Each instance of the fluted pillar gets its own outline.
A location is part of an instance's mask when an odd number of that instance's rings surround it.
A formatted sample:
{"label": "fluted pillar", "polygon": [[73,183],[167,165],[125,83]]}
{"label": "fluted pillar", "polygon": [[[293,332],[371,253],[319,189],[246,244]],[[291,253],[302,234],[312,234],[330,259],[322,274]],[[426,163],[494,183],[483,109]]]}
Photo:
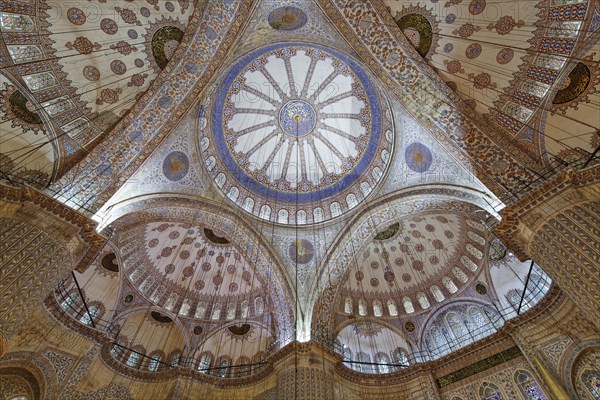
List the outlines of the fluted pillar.
{"label": "fluted pillar", "polygon": [[277,383],[277,399],[312,400],[329,400],[334,399],[334,364],[335,360],[329,354],[313,344],[296,344],[297,348],[295,352],[289,354],[277,363],[278,376]]}
{"label": "fluted pillar", "polygon": [[60,281],[65,279],[73,269],[87,267],[105,240],[94,232],[94,223],[82,215],[32,189],[26,188],[17,188],[0,185],[0,331],[5,341],[9,341],[11,337],[26,320],[29,315],[57,285]]}
{"label": "fluted pillar", "polygon": [[497,234],[521,260],[534,259],[561,288],[591,319],[600,329],[600,165],[581,171],[570,170],[542,187],[531,192],[528,196],[504,209],[501,213],[503,219],[496,229]]}

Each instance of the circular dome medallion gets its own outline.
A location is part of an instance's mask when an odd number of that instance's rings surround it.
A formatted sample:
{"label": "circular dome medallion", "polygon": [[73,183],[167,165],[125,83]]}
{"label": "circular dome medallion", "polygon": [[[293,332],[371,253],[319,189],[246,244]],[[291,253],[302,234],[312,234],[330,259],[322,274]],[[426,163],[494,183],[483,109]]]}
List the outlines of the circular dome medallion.
{"label": "circular dome medallion", "polygon": [[268,24],[274,29],[282,31],[292,31],[303,27],[307,23],[308,19],[307,15],[299,8],[291,6],[284,6],[275,9],[268,14]]}
{"label": "circular dome medallion", "polygon": [[303,224],[331,219],[356,206],[369,195],[384,175],[390,160],[393,137],[389,112],[383,119],[377,90],[364,70],[357,62],[334,50],[315,45],[286,43],[263,47],[240,58],[225,74],[215,93],[208,96],[207,102],[214,101],[208,119],[205,112],[212,104],[202,106],[199,118],[200,142],[206,167],[228,199],[255,216],[284,224]]}
{"label": "circular dome medallion", "polygon": [[310,104],[302,100],[293,100],[286,103],[281,109],[279,113],[279,127],[286,133],[296,137],[304,136],[312,131],[316,124],[316,113]]}

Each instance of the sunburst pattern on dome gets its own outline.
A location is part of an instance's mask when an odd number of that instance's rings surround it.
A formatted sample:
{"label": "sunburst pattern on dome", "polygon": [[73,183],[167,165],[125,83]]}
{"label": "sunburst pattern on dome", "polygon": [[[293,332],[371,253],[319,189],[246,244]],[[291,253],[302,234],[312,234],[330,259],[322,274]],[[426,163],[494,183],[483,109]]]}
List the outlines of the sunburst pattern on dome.
{"label": "sunburst pattern on dome", "polygon": [[[283,223],[298,223],[317,222],[334,217],[353,207],[370,193],[383,176],[389,160],[392,138],[391,130],[383,139],[381,108],[376,89],[364,71],[355,61],[336,51],[313,45],[288,44],[265,47],[243,57],[227,72],[217,92],[211,115],[214,143],[205,132],[201,140],[206,166],[229,199],[261,218]],[[329,209],[313,210],[312,204],[328,199]],[[282,205],[279,210],[273,210],[273,202],[265,203],[266,198],[276,198]],[[297,213],[291,212],[298,205]]]}
{"label": "sunburst pattern on dome", "polygon": [[[262,281],[233,244],[218,244],[206,238],[206,229],[196,225],[184,223],[153,222],[146,225],[138,226],[126,231],[123,237],[122,257],[127,276],[134,286],[155,304],[163,306],[168,310],[182,315],[204,318],[208,302],[229,298],[235,303],[237,297],[255,298],[251,295],[261,293]],[[202,307],[205,312],[198,312]]]}
{"label": "sunburst pattern on dome", "polygon": [[400,219],[393,235],[386,235],[384,240],[379,233],[371,242],[367,241],[359,250],[356,262],[356,268],[352,268],[342,291],[341,302],[350,297],[357,305],[361,300],[370,303],[374,299],[379,299],[383,304],[387,304],[388,299],[401,299],[407,304],[397,310],[409,313],[430,308],[432,304],[439,303],[461,290],[479,271],[486,245],[485,237],[487,231],[483,225],[460,213],[441,213],[433,212]]}

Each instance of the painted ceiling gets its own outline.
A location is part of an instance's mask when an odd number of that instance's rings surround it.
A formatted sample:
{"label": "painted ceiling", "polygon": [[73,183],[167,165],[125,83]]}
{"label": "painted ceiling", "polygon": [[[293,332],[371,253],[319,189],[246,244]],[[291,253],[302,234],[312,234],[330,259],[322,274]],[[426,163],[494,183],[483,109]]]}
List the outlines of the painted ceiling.
{"label": "painted ceiling", "polygon": [[[60,176],[102,139],[104,133],[108,130],[133,107],[172,57],[182,37],[193,11],[193,4],[188,0],[160,2],[151,0],[147,2],[135,1],[89,2],[85,4],[50,1],[10,2],[3,6],[0,21],[3,42],[0,48],[0,65],[5,66],[14,65],[14,68],[3,68],[0,91],[3,170],[27,181],[44,184]],[[38,61],[44,61],[43,65],[31,66]]]}
{"label": "painted ceiling", "polygon": [[[101,229],[109,227],[117,232],[110,244],[118,268],[88,279],[109,287],[116,309],[144,326],[156,323],[136,315],[141,308],[157,310],[178,323],[188,344],[219,348],[214,357],[233,349],[232,357],[254,357],[274,341],[336,336],[358,349],[375,340],[385,342],[388,354],[404,333],[418,331],[428,317],[453,301],[486,301],[477,285],[491,286],[487,275],[492,239],[486,225],[503,205],[491,189],[536,175],[527,168],[553,162],[554,155],[568,162],[585,160],[599,146],[600,115],[598,111],[600,2],[594,1],[497,2],[482,0],[365,2],[323,1],[194,2],[188,1],[93,1],[69,8],[59,1],[29,1],[1,2],[0,166],[5,175],[46,186],[52,196],[93,216]],[[244,334],[220,335],[237,323],[252,325]],[[242,350],[239,336],[253,344]],[[88,291],[102,301],[102,290]],[[380,329],[389,322],[396,331]]]}
{"label": "painted ceiling", "polygon": [[[341,293],[341,298],[348,296],[355,298],[365,297],[371,299],[378,298],[385,301],[389,299],[408,298],[416,310],[428,309],[431,304],[440,303],[458,292],[474,276],[478,274],[486,246],[485,238],[488,234],[484,226],[459,213],[431,213],[425,212],[411,218],[403,218],[390,224],[386,229],[376,234],[361,247],[357,247],[358,253],[355,266],[351,268]],[[418,299],[428,299],[422,302],[428,306],[418,305]],[[415,312],[408,310],[400,310],[409,313]]]}
{"label": "painted ceiling", "polygon": [[569,162],[580,161],[591,155],[598,146],[600,119],[597,110],[600,98],[598,94],[600,46],[595,39],[600,22],[600,15],[597,2],[577,1],[536,1],[503,2],[480,0],[423,1],[386,1],[394,20],[421,57],[423,62],[433,67],[445,83],[463,99],[467,105],[485,116],[488,121],[501,128],[504,136],[536,158],[543,157],[544,161],[555,164],[554,155]]}
{"label": "painted ceiling", "polygon": [[390,121],[382,121],[387,107],[381,104],[376,87],[360,65],[337,51],[319,46],[295,44],[266,46],[240,58],[225,75],[214,95],[214,103],[200,110],[210,115],[209,122],[201,125],[200,140],[206,167],[228,199],[260,218],[284,224],[303,224],[322,221],[339,216],[349,209],[354,208],[373,191],[384,175],[390,160],[393,138]]}

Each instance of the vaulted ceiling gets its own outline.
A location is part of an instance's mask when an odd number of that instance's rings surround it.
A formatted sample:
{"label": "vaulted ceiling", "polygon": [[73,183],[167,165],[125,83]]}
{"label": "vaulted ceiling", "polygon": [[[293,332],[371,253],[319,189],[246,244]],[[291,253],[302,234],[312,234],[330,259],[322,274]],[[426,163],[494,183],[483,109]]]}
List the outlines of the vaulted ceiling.
{"label": "vaulted ceiling", "polygon": [[[63,1],[28,1],[2,2],[0,56],[2,85],[0,89],[1,171],[7,178],[43,185],[54,198],[93,217],[101,230],[115,231],[108,245],[118,271],[84,277],[88,285],[110,288],[110,301],[121,316],[137,326],[158,326],[162,336],[177,331],[171,350],[183,343],[235,349],[235,357],[252,357],[276,340],[306,340],[313,336],[349,341],[354,331],[362,342],[379,335],[392,342],[404,328],[420,324],[455,300],[492,306],[477,285],[492,286],[489,269],[493,238],[489,225],[503,205],[553,163],[556,155],[566,162],[587,160],[599,144],[598,54],[599,2],[552,1],[496,2],[455,0],[422,2],[268,1],[91,1],[82,6],[65,7]],[[166,327],[143,315],[140,310],[159,312],[179,325]],[[397,332],[383,331],[371,322],[378,317],[381,324],[396,324]],[[241,336],[253,344],[246,353],[235,346]],[[88,291],[102,303],[102,291]],[[214,334],[230,329],[227,339]],[[157,346],[147,337],[148,348]]]}

